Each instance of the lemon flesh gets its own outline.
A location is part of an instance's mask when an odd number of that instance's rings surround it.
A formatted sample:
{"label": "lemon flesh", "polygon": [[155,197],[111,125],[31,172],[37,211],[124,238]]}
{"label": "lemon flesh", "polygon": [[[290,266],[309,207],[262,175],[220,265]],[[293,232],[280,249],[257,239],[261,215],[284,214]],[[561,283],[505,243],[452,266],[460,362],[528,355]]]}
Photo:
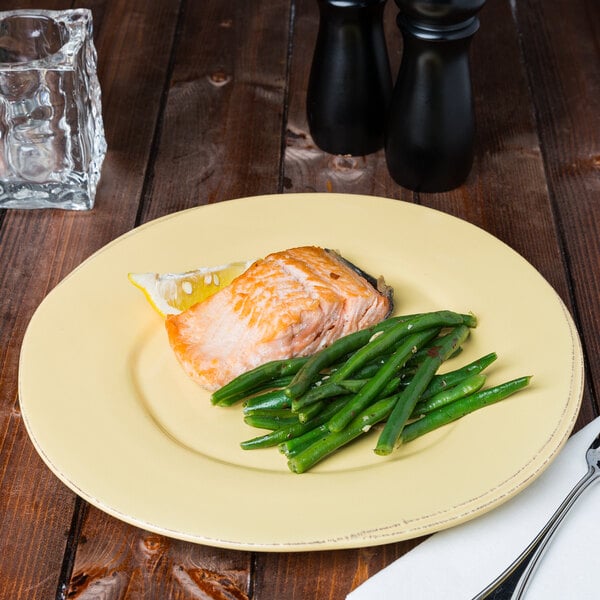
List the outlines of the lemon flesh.
{"label": "lemon flesh", "polygon": [[253,263],[249,261],[231,263],[224,265],[212,267],[204,267],[181,273],[129,273],[128,277],[131,283],[141,290],[154,309],[163,317],[170,314],[178,314],[207,298],[230,284],[234,279],[245,271]]}

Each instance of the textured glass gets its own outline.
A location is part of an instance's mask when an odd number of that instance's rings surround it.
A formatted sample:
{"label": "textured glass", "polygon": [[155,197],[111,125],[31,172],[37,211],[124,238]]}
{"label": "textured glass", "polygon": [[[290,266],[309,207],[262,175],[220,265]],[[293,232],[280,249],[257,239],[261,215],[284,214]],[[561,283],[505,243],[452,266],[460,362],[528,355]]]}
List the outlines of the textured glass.
{"label": "textured glass", "polygon": [[0,13],[0,208],[54,208],[82,210],[92,209],[106,147],[101,110],[100,88],[96,72],[96,53],[92,36],[92,16],[90,11],[82,9],[61,11],[20,10]]}

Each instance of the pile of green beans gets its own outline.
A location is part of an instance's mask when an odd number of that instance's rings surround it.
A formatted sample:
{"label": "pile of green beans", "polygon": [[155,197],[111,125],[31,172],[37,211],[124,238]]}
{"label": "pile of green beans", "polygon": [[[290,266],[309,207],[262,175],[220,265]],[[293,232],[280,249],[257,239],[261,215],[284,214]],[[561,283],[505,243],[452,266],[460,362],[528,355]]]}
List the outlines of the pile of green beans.
{"label": "pile of green beans", "polygon": [[264,434],[242,442],[240,447],[247,449],[277,447],[287,457],[289,470],[302,474],[335,451],[368,432],[377,424],[383,424],[374,450],[377,455],[387,456],[396,448],[474,411],[504,399],[527,386],[532,376],[521,377],[485,389],[486,375],[482,372],[498,358],[493,352],[457,369],[441,374],[440,368],[448,359],[458,355],[477,323],[475,316],[446,310],[398,317],[391,317],[372,327],[343,337],[312,356],[270,362],[241,375],[212,394],[212,404],[227,407],[242,401],[244,420],[248,425],[266,430]]}

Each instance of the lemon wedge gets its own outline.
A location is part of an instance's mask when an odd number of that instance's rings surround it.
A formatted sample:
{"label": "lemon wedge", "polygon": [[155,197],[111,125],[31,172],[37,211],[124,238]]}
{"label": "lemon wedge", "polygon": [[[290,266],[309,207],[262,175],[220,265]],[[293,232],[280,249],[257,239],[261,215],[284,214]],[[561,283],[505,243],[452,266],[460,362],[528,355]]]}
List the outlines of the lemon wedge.
{"label": "lemon wedge", "polygon": [[246,262],[236,262],[214,267],[204,267],[181,273],[129,273],[128,278],[130,282],[142,291],[153,308],[163,317],[170,314],[178,314],[195,304],[207,298],[228,285],[249,267],[252,261]]}

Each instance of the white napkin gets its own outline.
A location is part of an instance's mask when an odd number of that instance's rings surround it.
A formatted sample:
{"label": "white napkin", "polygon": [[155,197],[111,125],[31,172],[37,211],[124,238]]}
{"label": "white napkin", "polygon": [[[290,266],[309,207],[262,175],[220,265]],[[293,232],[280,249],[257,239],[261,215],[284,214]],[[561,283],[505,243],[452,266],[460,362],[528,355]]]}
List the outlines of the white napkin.
{"label": "white napkin", "polygon": [[[522,492],[496,509],[474,520],[436,534],[362,584],[347,596],[347,600],[470,600],[500,574],[522,551],[536,535],[570,490],[587,471],[585,451],[600,430],[600,417],[571,437],[556,459],[539,478]],[[600,484],[597,480],[584,493],[556,533],[542,560],[526,594],[527,600],[600,600]]]}

